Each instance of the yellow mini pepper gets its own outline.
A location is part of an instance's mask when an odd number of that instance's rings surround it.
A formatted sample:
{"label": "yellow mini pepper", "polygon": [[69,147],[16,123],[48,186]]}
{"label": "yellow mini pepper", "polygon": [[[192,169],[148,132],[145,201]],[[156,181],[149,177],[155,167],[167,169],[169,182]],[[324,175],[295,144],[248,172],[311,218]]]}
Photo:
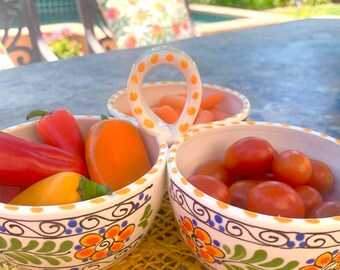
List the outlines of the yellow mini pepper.
{"label": "yellow mini pepper", "polygon": [[10,204],[31,206],[39,206],[56,205],[72,203],[90,199],[111,193],[111,189],[106,186],[98,184],[77,173],[71,172],[60,172],[44,179],[32,185],[20,193],[8,203]]}

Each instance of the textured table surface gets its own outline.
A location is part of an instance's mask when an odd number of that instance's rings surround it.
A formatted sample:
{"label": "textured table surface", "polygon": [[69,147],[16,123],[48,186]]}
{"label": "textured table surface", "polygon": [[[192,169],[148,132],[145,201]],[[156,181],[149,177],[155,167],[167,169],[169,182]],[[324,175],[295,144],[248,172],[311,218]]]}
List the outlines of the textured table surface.
{"label": "textured table surface", "polygon": [[[241,30],[175,42],[170,44],[187,52],[195,61],[199,69],[203,82],[226,86],[242,93],[249,98],[251,105],[250,119],[254,120],[280,122],[310,128],[340,139],[340,20],[332,19],[312,19]],[[30,111],[38,108],[49,110],[65,107],[76,114],[107,114],[106,101],[113,93],[125,87],[132,64],[147,48],[114,51],[98,55],[93,55],[55,62],[33,64],[0,72],[0,129],[25,121],[25,115]],[[150,81],[157,81],[183,79],[179,72],[173,68],[169,71],[165,69],[156,69],[148,75]]]}
{"label": "textured table surface", "polygon": [[[280,122],[310,128],[340,139],[340,20],[320,19],[307,20],[242,30],[171,43],[171,45],[183,50],[193,57],[199,69],[203,82],[226,86],[242,93],[249,98],[251,105],[250,119],[254,120]],[[49,110],[65,107],[75,114],[107,114],[106,104],[109,97],[115,92],[125,87],[131,66],[146,48],[116,51],[50,63],[39,63],[0,72],[0,129],[23,122],[28,111],[39,108]],[[116,269],[202,269],[202,265],[196,261],[193,255],[181,240],[169,203],[165,200],[148,234],[139,246],[126,258],[118,264]],[[150,81],[181,80],[181,75],[175,70],[161,69],[152,71],[149,77]]]}

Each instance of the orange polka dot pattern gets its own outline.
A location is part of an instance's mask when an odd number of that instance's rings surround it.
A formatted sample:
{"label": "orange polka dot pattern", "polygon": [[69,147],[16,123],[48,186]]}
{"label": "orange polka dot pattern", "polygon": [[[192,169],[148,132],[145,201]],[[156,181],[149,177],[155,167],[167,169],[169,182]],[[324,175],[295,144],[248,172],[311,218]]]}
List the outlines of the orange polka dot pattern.
{"label": "orange polka dot pattern", "polygon": [[[202,84],[198,70],[192,59],[182,51],[170,47],[160,46],[147,51],[133,67],[131,71],[127,86],[128,100],[133,113],[138,122],[147,132],[153,136],[163,136],[167,141],[169,145],[177,138],[182,136],[189,130],[195,119],[199,108],[202,96]],[[187,83],[188,93],[189,98],[186,103],[182,114],[177,122],[173,125],[164,125],[164,123],[160,124],[160,120],[151,113],[147,106],[148,106],[141,95],[141,91],[144,78],[149,71],[160,65],[169,65],[178,69],[183,75]]]}

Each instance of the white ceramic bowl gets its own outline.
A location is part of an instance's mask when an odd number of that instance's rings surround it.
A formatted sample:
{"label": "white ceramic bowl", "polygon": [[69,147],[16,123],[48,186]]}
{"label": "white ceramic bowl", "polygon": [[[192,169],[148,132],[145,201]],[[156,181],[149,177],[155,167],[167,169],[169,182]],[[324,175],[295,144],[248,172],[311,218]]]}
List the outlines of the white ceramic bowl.
{"label": "white ceramic bowl", "polygon": [[[224,93],[225,99],[215,107],[224,111],[230,115],[228,118],[216,121],[213,121],[219,123],[233,121],[241,121],[248,118],[250,111],[250,101],[242,94],[234,90],[221,86],[209,84],[202,84],[202,98],[217,92]],[[163,82],[144,83],[141,91],[145,101],[150,108],[157,105],[160,98],[166,95],[184,93],[187,91],[186,82],[165,81]],[[109,114],[114,117],[125,119],[137,124],[137,121],[126,113],[131,111],[130,110],[126,89],[122,89],[111,96],[107,103]],[[194,127],[205,124],[195,124],[191,126]]]}
{"label": "white ceramic bowl", "polygon": [[[165,189],[166,158],[168,150],[166,142],[160,138],[155,138],[141,131],[151,160],[154,165],[148,173],[131,184],[117,191],[112,194],[77,203],[61,205],[36,207],[20,206],[0,203],[0,250],[2,258],[11,264],[23,269],[70,269],[74,270],[105,269],[116,263],[129,254],[141,241],[154,219],[160,205]],[[6,129],[5,131],[28,140],[39,141],[35,131],[35,122],[30,122]],[[85,138],[89,129],[95,122],[100,121],[100,117],[88,116],[77,116],[77,121]],[[109,251],[102,259],[96,260],[91,259],[92,254],[102,251]],[[81,259],[77,258],[77,251],[88,249],[88,257]],[[85,237],[89,238],[88,245],[81,241]]]}
{"label": "white ceramic bowl", "polygon": [[246,136],[257,136],[266,139],[279,151],[286,149],[296,149],[302,151],[311,158],[318,159],[327,163],[333,171],[336,181],[335,187],[329,197],[334,200],[340,200],[340,141],[323,134],[306,129],[282,124],[272,123],[246,122],[228,123],[217,126],[208,126],[192,130],[184,137],[175,142],[170,149],[168,159],[168,190],[171,204],[182,235],[184,240],[203,264],[212,269],[253,269],[309,270],[316,269],[333,270],[338,269],[340,260],[340,216],[317,219],[296,219],[270,216],[247,211],[221,202],[199,191],[185,179],[194,174],[200,164],[212,159],[223,159],[225,149],[235,141]]}

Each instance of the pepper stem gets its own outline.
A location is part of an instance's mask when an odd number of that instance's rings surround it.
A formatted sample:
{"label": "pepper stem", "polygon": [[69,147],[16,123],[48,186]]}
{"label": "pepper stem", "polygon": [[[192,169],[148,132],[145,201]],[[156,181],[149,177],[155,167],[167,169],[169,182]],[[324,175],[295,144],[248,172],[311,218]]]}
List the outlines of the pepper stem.
{"label": "pepper stem", "polygon": [[80,195],[82,201],[91,199],[105,195],[111,194],[112,192],[110,188],[104,185],[101,185],[95,182],[90,180],[83,176],[81,176],[79,184],[77,191]]}
{"label": "pepper stem", "polygon": [[39,116],[42,117],[50,113],[44,110],[34,110],[32,111],[28,114],[27,113],[26,120],[30,120],[31,118]]}

